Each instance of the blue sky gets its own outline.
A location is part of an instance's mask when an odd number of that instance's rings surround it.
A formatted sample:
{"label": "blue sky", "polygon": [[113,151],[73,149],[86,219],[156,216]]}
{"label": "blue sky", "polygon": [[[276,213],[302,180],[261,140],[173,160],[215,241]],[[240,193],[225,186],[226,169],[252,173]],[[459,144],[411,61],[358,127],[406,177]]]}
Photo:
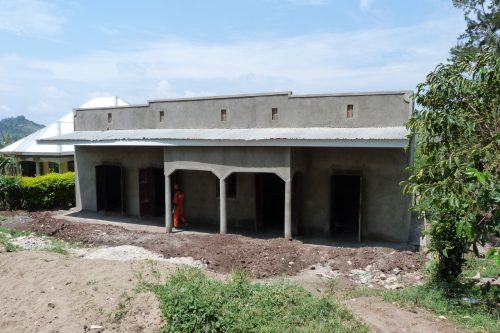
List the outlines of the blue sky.
{"label": "blue sky", "polygon": [[44,124],[57,119],[93,97],[116,95],[131,103],[143,103],[150,99],[290,90],[296,93],[309,93],[413,89],[438,63],[446,61],[449,50],[465,27],[462,12],[454,8],[450,0],[312,0],[152,1],[77,0],[55,1],[33,0],[0,0],[0,118],[23,114],[30,119]]}

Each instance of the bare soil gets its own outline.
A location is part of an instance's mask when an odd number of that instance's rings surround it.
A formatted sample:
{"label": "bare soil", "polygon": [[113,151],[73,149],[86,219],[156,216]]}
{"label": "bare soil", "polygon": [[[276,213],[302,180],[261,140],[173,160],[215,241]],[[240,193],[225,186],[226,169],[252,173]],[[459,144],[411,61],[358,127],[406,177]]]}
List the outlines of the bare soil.
{"label": "bare soil", "polygon": [[[310,290],[327,288],[329,279],[336,277],[336,283],[347,283],[346,287],[352,287],[350,279],[358,277],[353,271],[363,269],[365,273],[384,272],[389,276],[417,274],[425,259],[421,253],[387,247],[370,247],[352,248],[308,245],[278,238],[267,240],[234,235],[202,234],[165,234],[133,230],[111,225],[82,223],[54,218],[52,213],[47,212],[3,214],[7,219],[1,222],[3,226],[31,231],[69,241],[80,242],[89,248],[77,249],[93,255],[85,256],[78,254],[64,255],[36,250],[8,253],[0,248],[0,332],[157,332],[162,323],[158,301],[152,293],[135,289],[145,282],[160,283],[175,269],[177,262],[183,263],[188,256],[193,262],[202,263],[213,277],[222,278],[235,267],[245,268],[258,278],[273,280],[278,276],[287,276]],[[458,332],[447,321],[420,310],[412,312],[374,298],[360,298],[344,301],[347,306],[376,332]],[[127,259],[148,258],[153,260],[127,260]]]}
{"label": "bare soil", "polygon": [[385,302],[375,297],[363,297],[354,299],[344,302],[352,311],[366,322],[374,332],[381,333],[399,333],[403,332],[410,333],[453,333],[466,332],[456,328],[445,319],[434,316],[423,310],[416,310],[410,311],[399,308],[397,305]]}
{"label": "bare soil", "polygon": [[157,332],[162,322],[159,305],[155,296],[149,292],[134,293],[134,289],[141,283],[148,281],[153,282],[160,277],[152,272],[160,272],[163,278],[173,270],[175,266],[157,262],[154,267],[147,261],[129,261],[89,260],[47,252],[35,251],[23,251],[12,253],[0,253],[0,328],[0,332],[99,332],[106,331],[129,332]]}
{"label": "bare soil", "polygon": [[135,245],[160,254],[165,258],[178,257],[191,257],[206,264],[208,269],[220,273],[228,273],[237,268],[243,268],[256,278],[263,278],[279,276],[292,276],[319,263],[329,265],[331,269],[346,275],[354,269],[369,269],[384,272],[409,273],[418,271],[425,259],[422,253],[403,249],[396,249],[388,247],[338,247],[304,244],[299,241],[280,238],[268,239],[260,239],[231,234],[225,235],[188,233],[164,234],[133,230],[114,225],[82,223],[56,218],[49,212],[16,212],[16,214],[5,214],[0,211],[0,215],[7,216],[7,220],[1,223],[5,226],[44,234],[68,241],[79,242],[91,247],[102,246]]}

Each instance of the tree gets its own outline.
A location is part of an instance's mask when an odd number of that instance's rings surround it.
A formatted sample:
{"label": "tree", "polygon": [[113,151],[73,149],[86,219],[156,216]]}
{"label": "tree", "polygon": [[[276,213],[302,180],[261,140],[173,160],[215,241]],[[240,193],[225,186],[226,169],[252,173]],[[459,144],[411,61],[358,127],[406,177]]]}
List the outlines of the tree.
{"label": "tree", "polygon": [[472,248],[476,249],[477,244],[484,244],[490,235],[500,230],[499,206],[500,202],[500,111],[499,107],[500,89],[500,59],[495,49],[488,49],[481,53],[475,53],[460,57],[456,62],[444,65],[440,64],[427,77],[425,82],[418,85],[415,100],[423,108],[412,116],[407,125],[411,132],[410,139],[416,139],[416,149],[419,155],[419,161],[411,170],[412,174],[404,184],[406,193],[413,193],[417,199],[414,207],[427,219],[428,227],[426,232],[430,237],[429,249],[437,254],[438,262],[437,273],[439,277],[449,280],[456,278],[460,274],[465,254]]}
{"label": "tree", "polygon": [[467,25],[466,31],[459,36],[457,46],[453,47],[450,52],[453,60],[462,55],[479,52],[487,47],[495,49],[497,53],[500,52],[500,39],[499,35],[500,29],[500,0],[453,0],[453,5],[458,8],[464,10],[465,18]]}

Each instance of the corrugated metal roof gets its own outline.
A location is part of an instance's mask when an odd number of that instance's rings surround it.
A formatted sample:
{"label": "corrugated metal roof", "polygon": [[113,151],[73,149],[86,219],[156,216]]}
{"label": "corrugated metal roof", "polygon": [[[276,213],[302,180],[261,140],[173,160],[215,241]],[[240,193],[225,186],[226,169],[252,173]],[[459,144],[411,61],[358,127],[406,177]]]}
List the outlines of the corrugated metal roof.
{"label": "corrugated metal roof", "polygon": [[381,128],[262,128],[240,129],[152,129],[93,131],[79,131],[41,140],[39,142],[54,143],[70,142],[74,144],[110,143],[120,141],[122,145],[129,141],[134,141],[134,145],[139,142],[154,141],[159,145],[163,141],[169,145],[175,145],[175,141],[190,141],[192,146],[198,141],[213,142],[213,145],[222,144],[226,141],[243,144],[251,142],[257,145],[264,141],[281,141],[280,145],[293,141],[321,141],[325,142],[338,141],[368,141],[372,140],[381,141],[397,141],[403,145],[406,141],[407,131],[405,127],[383,127]]}
{"label": "corrugated metal roof", "polygon": [[13,155],[72,155],[74,152],[74,148],[72,145],[56,144],[48,145],[42,144],[38,144],[37,140],[55,136],[67,134],[73,131],[73,112],[67,114],[62,118],[33,133],[28,136],[9,145],[0,150],[1,153]]}

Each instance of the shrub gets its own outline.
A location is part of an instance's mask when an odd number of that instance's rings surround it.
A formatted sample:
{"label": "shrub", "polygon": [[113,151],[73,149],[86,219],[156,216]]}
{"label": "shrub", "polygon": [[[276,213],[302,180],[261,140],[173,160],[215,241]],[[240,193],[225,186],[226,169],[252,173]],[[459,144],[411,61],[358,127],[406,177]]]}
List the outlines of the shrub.
{"label": "shrub", "polygon": [[20,178],[11,176],[0,176],[0,210],[14,210],[22,208],[22,193],[21,189]]}
{"label": "shrub", "polygon": [[163,285],[153,285],[153,290],[159,298],[162,311],[168,324],[159,331],[164,332],[337,332],[368,332],[367,327],[362,324],[344,307],[336,303],[332,296],[316,297],[301,287],[292,283],[282,282],[267,284],[252,283],[243,272],[235,272],[227,282],[211,279],[198,269],[188,268],[181,268]]}
{"label": "shrub", "polygon": [[75,204],[75,175],[73,171],[68,173],[60,174],[53,173],[37,177],[0,177],[0,209],[10,210],[21,209],[31,210],[59,208],[69,208]]}

